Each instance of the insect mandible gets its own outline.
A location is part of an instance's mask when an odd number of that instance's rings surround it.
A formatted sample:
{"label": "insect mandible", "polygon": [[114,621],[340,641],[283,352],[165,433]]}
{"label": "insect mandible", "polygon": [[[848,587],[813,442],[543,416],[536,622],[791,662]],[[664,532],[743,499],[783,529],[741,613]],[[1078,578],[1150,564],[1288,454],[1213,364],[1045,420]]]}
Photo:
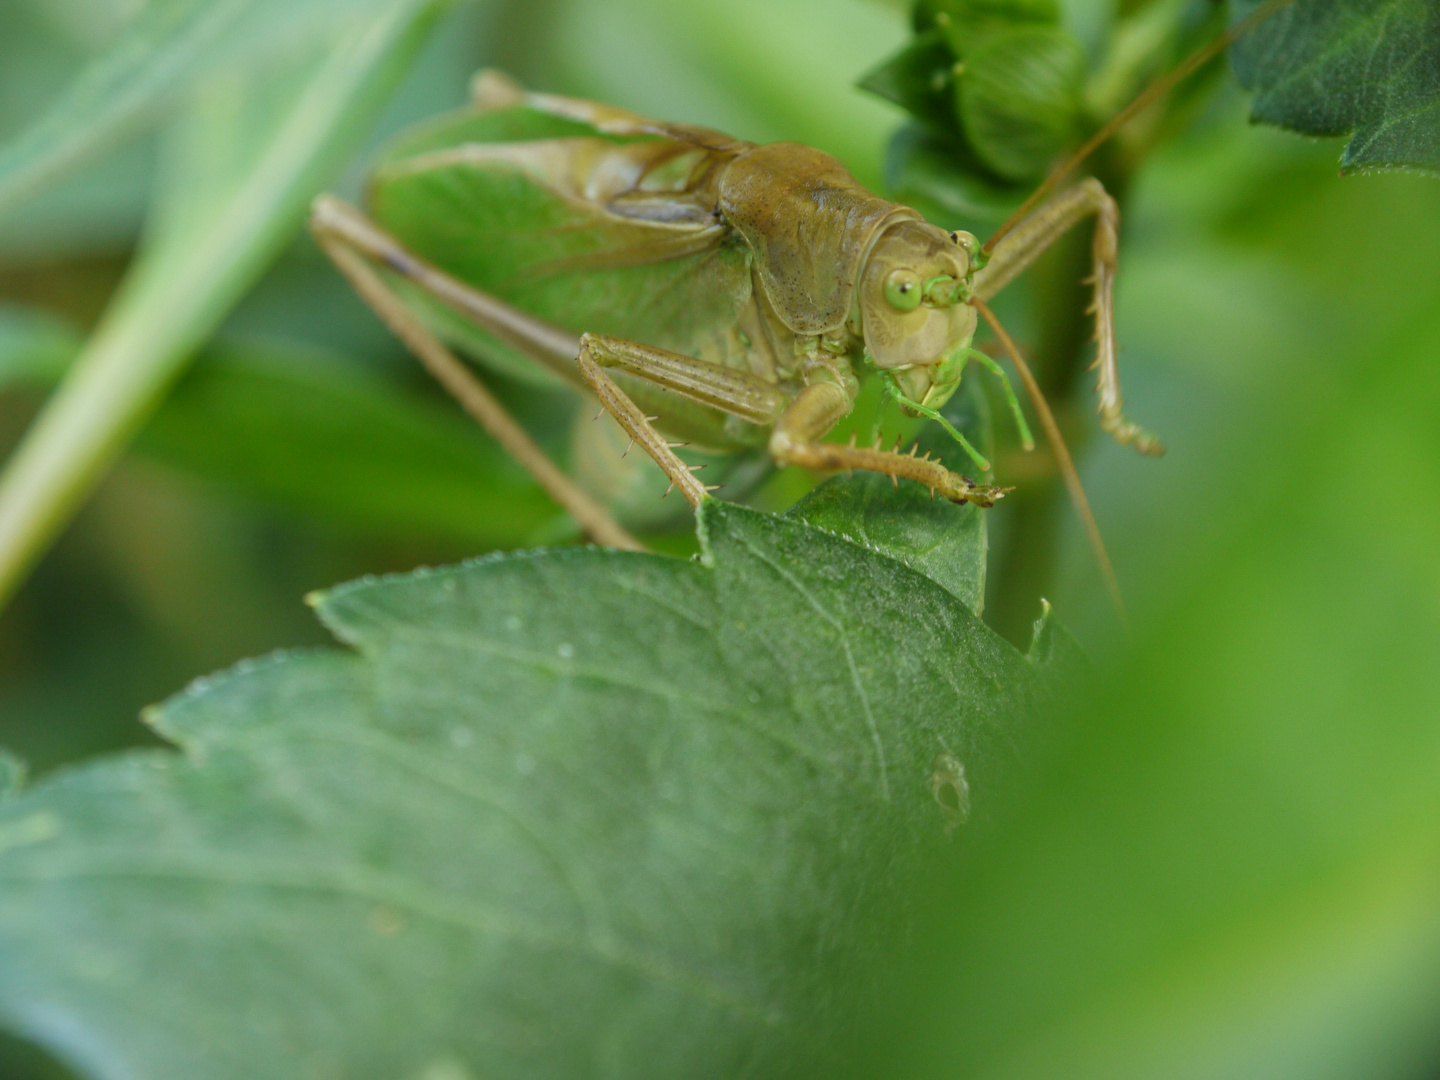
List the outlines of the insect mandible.
{"label": "insect mandible", "polygon": [[946,499],[989,507],[1009,490],[975,482],[926,455],[822,440],[855,405],[863,377],[879,376],[908,413],[937,418],[973,357],[1004,377],[995,361],[972,348],[978,311],[1068,229],[1092,215],[1096,360],[1101,425],[1120,442],[1156,454],[1160,443],[1124,416],[1112,316],[1119,210],[1097,180],[1087,179],[1042,202],[987,253],[970,233],[944,231],[911,209],[868,192],[834,158],[800,143],[751,144],[702,127],[658,122],[602,104],[525,91],[497,72],[484,72],[475,80],[472,107],[403,137],[377,167],[369,186],[367,215],[328,194],[315,201],[310,225],[320,245],[391,328],[596,541],[624,547],[638,546],[603,505],[557,468],[452,351],[451,344],[511,368],[527,360],[596,398],[695,507],[709,492],[675,448],[686,443],[714,452],[765,451],[776,463],[829,471],[865,470],[919,482]]}

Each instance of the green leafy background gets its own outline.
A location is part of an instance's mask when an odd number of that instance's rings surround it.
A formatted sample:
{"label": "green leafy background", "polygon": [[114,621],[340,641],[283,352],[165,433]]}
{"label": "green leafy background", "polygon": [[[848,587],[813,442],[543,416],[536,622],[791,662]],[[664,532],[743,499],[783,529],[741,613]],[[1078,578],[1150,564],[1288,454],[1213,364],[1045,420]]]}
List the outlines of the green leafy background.
{"label": "green leafy background", "polygon": [[[1346,171],[1394,167],[1440,170],[1440,10],[1423,0],[1365,0],[1356,4],[1332,0],[1297,0],[1233,48],[1235,71],[1245,86],[1255,90],[1254,118],[1313,135],[1351,135],[1341,162]],[[1249,1],[1234,5],[1238,14],[1259,7]]]}
{"label": "green leafy background", "polygon": [[[929,733],[961,716],[918,708],[897,675],[930,654],[914,638],[938,612],[967,628],[978,577],[925,564],[924,532],[888,537],[865,509],[884,493],[862,486],[838,509],[816,494],[802,524],[721,510],[770,533],[798,530],[824,554],[812,568],[841,601],[868,599],[857,639],[922,789],[877,822],[860,799],[733,779],[738,756],[699,752],[725,725],[678,727],[696,799],[741,790],[772,797],[794,823],[749,822],[734,890],[714,892],[732,947],[706,943],[708,972],[768,1003],[804,1009],[816,984],[852,993],[773,1052],[797,1062],[840,1045],[864,1075],[1396,1077],[1433,1074],[1440,998],[1440,578],[1440,368],[1440,189],[1419,175],[1335,176],[1342,147],[1244,121],[1285,98],[1284,78],[1252,100],[1213,72],[1098,164],[1127,176],[1118,318],[1129,407],[1171,447],[1159,463],[1091,439],[1080,462],[1131,608],[1131,636],[1117,629],[1078,530],[1062,507],[1042,523],[1061,554],[1046,594],[1091,655],[1045,702],[997,804],[964,751],[976,813],[949,836],[928,786]],[[355,102],[350,135],[295,172],[244,245],[241,271],[207,278],[231,292],[195,307],[158,271],[134,356],[162,340],[175,363],[131,420],[136,442],[109,441],[112,466],[0,618],[0,743],[31,764],[31,789],[16,797],[12,759],[0,759],[7,972],[13,1040],[0,1044],[0,1072],[25,1078],[64,1075],[37,1041],[104,1076],[108,1034],[153,1008],[131,1033],[158,1075],[192,1075],[165,1034],[203,1022],[187,1052],[233,1063],[242,1019],[167,997],[165,973],[200,960],[139,878],[65,890],[64,837],[81,835],[114,860],[218,858],[246,827],[298,844],[302,811],[369,805],[410,792],[400,767],[359,773],[356,752],[225,718],[242,694],[304,692],[303,678],[371,678],[350,703],[387,734],[380,626],[345,606],[368,598],[446,609],[445,579],[490,588],[547,564],[519,559],[329,592],[322,610],[363,648],[270,661],[161,708],[159,724],[188,748],[85,765],[97,752],[155,743],[136,715],[196,675],[278,647],[334,646],[296,598],[349,577],[567,538],[566,524],[432,393],[294,229],[310,182],[353,192],[358,171],[334,175],[363,140],[456,103],[471,69],[498,62],[529,82],[762,138],[800,138],[838,154],[868,183],[890,180],[944,224],[986,232],[1025,186],[920,128],[885,148],[903,113],[850,85],[915,39],[906,12],[873,4],[555,0],[454,6],[424,42],[394,97]],[[131,262],[153,184],[217,207],[241,174],[186,180],[180,110],[220,109],[191,132],[218,138],[225,77],[287,64],[304,80],[307,46],[346,29],[323,4],[303,15],[293,55],[259,52],[283,6],[253,5],[231,35],[233,57],[198,52],[126,118],[108,114],[90,165],[0,219],[0,440],[13,447]],[[25,129],[123,26],[129,6],[25,0],[0,7],[0,134]],[[308,967],[334,994],[298,998],[286,1018],[332,1024],[338,1007],[409,1009],[388,1075],[465,1077],[464,1046],[421,1042],[422,1000],[374,989],[419,923],[393,903],[356,902],[348,915],[375,981]],[[1072,3],[1053,14],[1088,61],[1078,131],[1123,99],[1163,52],[1207,31],[1207,10],[1121,5]],[[455,853],[453,831],[362,836],[346,814],[351,849],[288,847],[310,874]],[[581,614],[616,606],[614,577],[588,600],[571,593],[522,615],[534,648],[612,648]],[[71,964],[49,987],[107,987],[117,1005],[78,1028],[22,1013],[41,960]],[[190,882],[165,896],[178,913],[217,903],[244,944],[264,940],[266,910],[249,893]],[[1379,149],[1345,164],[1430,163],[1385,150],[1383,96],[1358,95],[1327,131]],[[414,756],[473,783],[492,765],[447,726],[416,722]],[[255,962],[206,972],[216,1002],[278,1013],[273,972]],[[1042,354],[1050,289],[1044,266],[1000,306],[1020,341]],[[231,794],[238,779],[262,787],[275,816],[198,822],[178,811],[186,799]],[[546,397],[503,383],[499,389],[545,440],[563,446],[571,418]],[[991,553],[1007,553],[1040,530],[1014,500],[987,515]],[[763,660],[824,650],[826,620],[793,614]],[[997,473],[1025,491],[1046,483],[1042,462],[1009,448],[999,426]],[[682,1032],[742,1054],[749,1027],[696,1017]],[[631,947],[673,943],[676,923],[611,927]],[[880,853],[839,845],[850,828],[913,839]],[[625,1062],[624,1022],[575,1074]],[[145,932],[104,942],[69,932],[121,916]],[[717,548],[712,567],[665,563],[678,581],[719,582],[727,562]],[[735,657],[698,636],[697,687]],[[446,883],[471,898],[496,888],[460,859]],[[592,733],[593,745],[653,779],[653,762]],[[834,534],[889,548],[899,561],[834,561],[862,549]],[[346,1038],[309,1042],[323,1067],[346,1061]],[[782,476],[756,497],[776,510],[800,493]],[[987,616],[1001,609],[1007,577],[992,554]],[[789,835],[805,857],[757,865]],[[645,1018],[643,996],[590,1002]],[[1388,84],[1390,93],[1423,106],[1424,85]],[[1289,18],[1319,18],[1333,9],[1297,0]],[[896,610],[901,580],[926,603]],[[1040,613],[1038,591],[1021,599],[1025,624]],[[1084,396],[1061,419],[1084,430]],[[194,71],[214,78],[206,95],[189,92]],[[682,528],[656,542],[694,551]],[[786,928],[765,950],[755,927]],[[1424,7],[1393,4],[1397,27]],[[769,619],[761,599],[728,599]]]}

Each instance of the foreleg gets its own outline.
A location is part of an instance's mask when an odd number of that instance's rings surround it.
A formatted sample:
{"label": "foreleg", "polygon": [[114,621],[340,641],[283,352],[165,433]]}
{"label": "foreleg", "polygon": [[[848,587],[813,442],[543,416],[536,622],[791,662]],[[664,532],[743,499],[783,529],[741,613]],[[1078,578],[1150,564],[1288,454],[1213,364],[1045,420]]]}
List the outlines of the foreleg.
{"label": "foreleg", "polygon": [[819,441],[853,406],[841,385],[827,381],[814,383],[802,390],[776,423],[769,442],[769,451],[777,462],[815,469],[837,471],[866,470],[897,478],[908,478],[957,503],[970,502],[982,507],[990,507],[1010,489],[976,484],[968,478],[952,472],[928,456],[918,457],[913,448],[910,454],[871,448],[840,444]]}
{"label": "foreleg", "polygon": [[[615,521],[607,511],[563,473],[470,370],[416,317],[371,264],[372,258],[402,273],[424,267],[416,259],[350,207],[324,195],[314,205],[310,224],[318,243],[360,295],[422,363],[502,447],[514,457],[596,542],[624,549],[643,550],[643,546]],[[534,320],[510,308],[515,317],[506,324],[509,341],[524,342],[523,328]],[[528,341],[532,355],[563,344],[564,333],[550,328],[547,338]],[[473,309],[477,300],[485,310],[504,308],[500,301],[470,290],[466,296],[457,295]],[[462,284],[448,279],[457,289],[465,290]]]}
{"label": "foreleg", "polygon": [[1163,444],[1154,436],[1125,417],[1118,372],[1113,310],[1113,290],[1117,263],[1119,208],[1097,179],[1091,178],[1052,197],[1002,239],[974,279],[977,297],[986,302],[1074,225],[1093,214],[1096,218],[1092,248],[1094,293],[1090,311],[1095,315],[1096,358],[1092,367],[1098,369],[1097,391],[1102,427],[1119,442],[1151,455],[1163,454]]}

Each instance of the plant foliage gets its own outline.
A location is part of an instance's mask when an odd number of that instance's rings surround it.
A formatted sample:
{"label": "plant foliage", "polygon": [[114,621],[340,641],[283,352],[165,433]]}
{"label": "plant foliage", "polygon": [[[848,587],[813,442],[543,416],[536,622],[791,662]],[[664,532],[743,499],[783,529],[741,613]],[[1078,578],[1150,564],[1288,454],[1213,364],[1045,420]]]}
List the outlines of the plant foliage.
{"label": "plant foliage", "polygon": [[[320,0],[290,13],[268,0],[223,0],[215,4],[170,0],[147,9],[117,46],[83,72],[50,111],[0,152],[0,206],[99,151],[115,125],[137,121],[175,91],[183,73],[190,93],[170,128],[161,184],[141,252],[101,325],[0,477],[0,601],[9,594],[203,342],[290,236],[314,190],[351,150],[362,121],[378,108],[420,43],[436,8],[423,0],[378,0],[347,13]],[[264,31],[281,34],[317,14],[312,5],[327,11],[323,32],[299,34],[256,72],[246,73],[238,61],[255,55]]]}
{"label": "plant foliage", "polygon": [[[1440,8],[1429,0],[1295,0],[1234,45],[1230,54],[1240,83],[1256,92],[1253,118],[1313,136],[1350,135],[1341,162],[1343,172],[1398,166],[1440,171]],[[1259,0],[1234,0],[1237,16],[1259,7]]]}
{"label": "plant foliage", "polygon": [[[1095,668],[1048,622],[1024,656],[981,624],[988,520],[1012,552],[1061,531],[1042,513],[1003,519],[1044,483],[1002,447],[994,456],[1021,488],[991,516],[868,476],[829,482],[780,518],[714,502],[703,508],[699,560],[558,549],[340,586],[314,602],[343,647],[277,654],[202,681],[148,714],[171,748],[112,755],[25,781],[20,761],[0,751],[0,1022],[98,1078],[362,1077],[840,1075],[1387,1080],[1432,1072],[1440,989],[1435,551],[1440,547],[1434,282],[1440,275],[1440,212],[1420,180],[1401,176],[1336,185],[1328,161],[1217,109],[1208,131],[1144,174],[1143,226],[1125,233],[1120,311],[1128,388],[1158,403],[1177,452],[1156,470],[1092,457],[1086,471],[1136,618],[1132,640],[1101,642]],[[154,408],[139,448],[280,503],[478,543],[525,544],[564,521],[451,412],[303,344],[204,339],[275,251],[414,47],[427,4],[154,1],[121,45],[0,161],[0,198],[13,197],[181,103],[144,252],[91,352],[118,358],[70,416],[64,511],[79,499],[75,451],[108,453]],[[897,197],[962,228],[1003,217],[1036,178],[1154,77],[1220,28],[1220,5],[1126,4],[1100,34],[1046,0],[925,0],[905,46],[866,83],[912,113],[888,163]],[[1345,167],[1432,166],[1433,14],[1419,2],[1295,3],[1234,52],[1263,118],[1313,133],[1355,132]],[[626,10],[659,41],[643,65],[644,33],[586,46],[598,69],[638,68],[666,87],[720,59],[681,61],[662,20],[696,18],[707,43],[730,30],[731,64],[792,112],[843,113],[793,56],[835,58],[716,7],[596,0]],[[78,639],[81,613],[109,620],[93,574],[35,583],[62,616],[0,625],[0,676],[51,664],[30,737],[64,727],[63,694],[129,662],[128,642],[44,654],[36,628]],[[126,550],[87,541],[172,639],[225,630],[237,614],[194,582],[225,575],[164,562],[166,530],[135,527],[151,576],[122,578]],[[0,309],[0,382],[54,383],[80,344],[66,325]],[[1203,96],[1204,74],[1131,125],[1091,163],[1117,191]],[[1016,338],[1043,353],[1052,326],[1016,315]],[[279,587],[257,574],[227,583],[233,596]],[[171,25],[170,58],[144,48]]]}
{"label": "plant foliage", "polygon": [[[99,1077],[451,1076],[701,1075],[766,1075],[783,1063],[833,1061],[844,1047],[845,979],[882,962],[923,855],[944,858],[953,832],[991,818],[1032,731],[1049,672],[1069,648],[1047,627],[1033,664],[977,621],[969,586],[984,558],[974,507],[911,518],[899,560],[866,518],[902,511],[918,494],[885,486],[850,500],[842,483],[783,519],[712,501],[701,512],[701,561],[578,549],[501,557],[331,590],[313,600],[322,620],[353,650],[278,655],[202,682],[150,713],[150,722],[184,752],[136,752],[48,779],[0,809],[0,1015]],[[911,568],[919,534],[939,581]],[[857,543],[803,521],[808,516],[865,538]]]}

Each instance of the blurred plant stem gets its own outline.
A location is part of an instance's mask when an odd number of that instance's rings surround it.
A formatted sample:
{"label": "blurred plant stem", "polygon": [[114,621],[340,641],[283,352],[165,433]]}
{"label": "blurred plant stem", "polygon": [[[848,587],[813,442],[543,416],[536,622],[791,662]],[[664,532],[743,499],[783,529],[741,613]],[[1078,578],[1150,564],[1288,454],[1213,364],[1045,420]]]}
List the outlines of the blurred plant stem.
{"label": "blurred plant stem", "polygon": [[0,480],[0,605],[7,599],[85,499],[215,327],[275,256],[301,217],[309,197],[348,155],[370,117],[403,73],[438,10],[422,0],[392,0],[389,4],[295,53],[263,85],[225,68],[195,86],[173,132],[163,183],[137,259],[91,339],[6,465]]}
{"label": "blurred plant stem", "polygon": [[[1079,458],[1094,429],[1094,423],[1066,424],[1068,418],[1088,417],[1092,410],[1086,407],[1092,380],[1085,376],[1093,357],[1093,318],[1089,312],[1092,295],[1090,284],[1092,226],[1087,222],[1054,245],[1030,270],[1035,316],[1035,340],[1019,344],[1060,424],[1072,454]],[[992,627],[1012,642],[1028,642],[1043,599],[1052,593],[1058,577],[1063,514],[1072,513],[1063,483],[1051,459],[1048,469],[1017,487],[1004,502],[1010,525],[992,551],[985,617]],[[1102,149],[1094,158],[1091,170],[1120,205],[1123,235],[1125,198],[1131,172],[1117,161],[1118,155]]]}

